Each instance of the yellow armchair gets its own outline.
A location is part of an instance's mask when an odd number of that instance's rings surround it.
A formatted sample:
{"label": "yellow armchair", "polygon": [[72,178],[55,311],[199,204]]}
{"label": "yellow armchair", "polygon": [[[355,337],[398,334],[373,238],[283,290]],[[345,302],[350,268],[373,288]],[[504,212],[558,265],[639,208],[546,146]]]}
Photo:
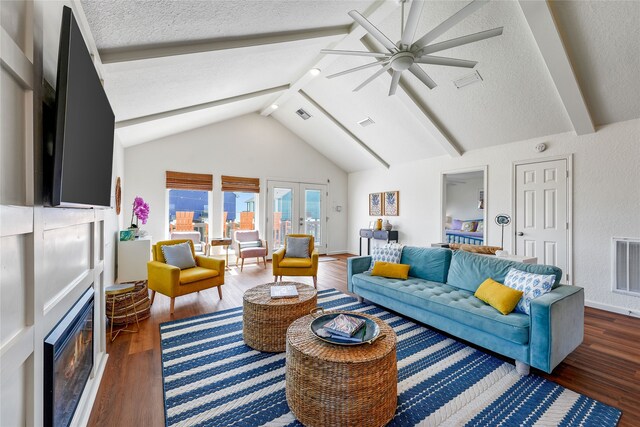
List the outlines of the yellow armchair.
{"label": "yellow armchair", "polygon": [[[222,299],[221,287],[224,283],[225,261],[203,256],[196,256],[192,239],[180,239],[156,242],[152,249],[153,260],[148,262],[147,266],[148,274],[148,286],[151,291],[151,304],[153,304],[156,291],[171,298],[170,314],[174,314],[174,305],[176,297],[218,286],[219,299]],[[180,244],[188,241],[196,263],[196,267],[181,270],[177,267],[167,264],[162,251],[162,246]]]}
{"label": "yellow armchair", "polygon": [[[272,254],[272,258],[273,274],[276,282],[282,281],[282,276],[312,276],[315,288],[317,288],[318,252],[315,248],[314,243],[314,238],[312,235],[298,234],[290,234],[285,237],[285,246]],[[309,248],[310,258],[285,258],[287,237],[309,237]]]}

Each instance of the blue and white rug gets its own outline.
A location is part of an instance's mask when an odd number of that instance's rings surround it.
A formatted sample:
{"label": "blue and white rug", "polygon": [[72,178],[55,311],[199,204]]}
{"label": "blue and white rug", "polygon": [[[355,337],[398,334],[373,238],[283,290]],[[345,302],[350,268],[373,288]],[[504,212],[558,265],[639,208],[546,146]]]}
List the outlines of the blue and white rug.
{"label": "blue and white rug", "polygon": [[[318,296],[318,304],[325,308],[364,312],[378,317],[392,326],[397,335],[398,381],[398,408],[390,426],[526,426],[531,425],[554,426],[615,426],[621,414],[619,410],[534,375],[519,377],[513,365],[373,305],[361,303],[337,290],[322,290]],[[261,353],[245,345],[242,338],[242,307],[166,323],[160,326],[162,353],[166,426],[300,426],[288,408],[285,395],[285,353]]]}

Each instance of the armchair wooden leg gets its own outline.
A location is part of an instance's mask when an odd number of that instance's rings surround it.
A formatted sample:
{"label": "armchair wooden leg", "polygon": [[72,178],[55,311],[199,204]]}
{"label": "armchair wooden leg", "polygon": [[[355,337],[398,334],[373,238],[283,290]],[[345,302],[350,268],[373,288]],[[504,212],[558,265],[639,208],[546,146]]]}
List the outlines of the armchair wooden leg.
{"label": "armchair wooden leg", "polygon": [[243,270],[244,262],[244,258],[242,258],[241,265],[241,273]]}
{"label": "armchair wooden leg", "polygon": [[266,256],[263,256],[263,259],[264,269],[268,268],[267,267],[266,260]]}
{"label": "armchair wooden leg", "polygon": [[313,276],[314,288],[318,289],[317,288],[317,276]]}
{"label": "armchair wooden leg", "polygon": [[156,293],[156,291],[155,290],[151,290],[150,306],[151,305],[152,305],[154,301]]}
{"label": "armchair wooden leg", "polygon": [[277,284],[278,280],[278,276],[274,276],[274,282],[276,282]]}
{"label": "armchair wooden leg", "polygon": [[174,313],[174,307],[175,301],[175,297],[173,297],[171,298],[170,307],[170,314],[173,315]]}
{"label": "armchair wooden leg", "polygon": [[218,286],[217,288],[219,296],[220,301],[222,298],[222,293],[221,286]]}

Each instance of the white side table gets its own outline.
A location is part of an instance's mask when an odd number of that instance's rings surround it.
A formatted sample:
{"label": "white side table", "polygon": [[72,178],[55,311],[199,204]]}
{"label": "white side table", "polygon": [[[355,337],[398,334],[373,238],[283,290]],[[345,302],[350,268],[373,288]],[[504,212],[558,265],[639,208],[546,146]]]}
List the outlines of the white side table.
{"label": "white side table", "polygon": [[151,260],[151,239],[149,235],[144,238],[128,241],[118,241],[118,252],[117,256],[118,266],[118,271],[117,280],[119,283],[143,280],[147,280],[147,262]]}

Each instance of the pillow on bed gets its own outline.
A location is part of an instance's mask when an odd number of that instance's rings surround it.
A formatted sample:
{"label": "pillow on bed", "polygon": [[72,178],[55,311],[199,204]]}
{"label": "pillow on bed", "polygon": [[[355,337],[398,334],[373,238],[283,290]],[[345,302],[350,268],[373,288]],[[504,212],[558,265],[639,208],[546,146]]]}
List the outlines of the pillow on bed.
{"label": "pillow on bed", "polygon": [[466,222],[462,222],[462,226],[461,226],[460,230],[466,232],[472,232],[476,231],[476,228],[478,223],[475,221],[464,221]]}
{"label": "pillow on bed", "polygon": [[452,224],[451,222],[450,230],[460,230],[462,225],[462,221],[458,219],[453,219]]}
{"label": "pillow on bed", "polygon": [[484,232],[484,221],[478,221],[477,223],[476,232]]}

